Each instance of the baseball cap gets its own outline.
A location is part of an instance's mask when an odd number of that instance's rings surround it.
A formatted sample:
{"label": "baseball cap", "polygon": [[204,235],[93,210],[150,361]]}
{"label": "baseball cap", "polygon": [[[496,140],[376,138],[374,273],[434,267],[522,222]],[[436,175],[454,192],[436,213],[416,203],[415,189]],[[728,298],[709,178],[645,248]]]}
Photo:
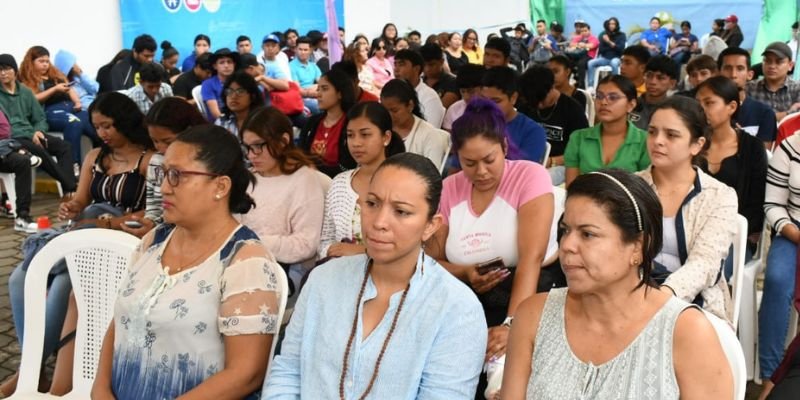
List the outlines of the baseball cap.
{"label": "baseball cap", "polygon": [[12,68],[15,72],[16,74],[18,71],[18,67],[16,62],[13,56],[9,54],[0,54],[0,66],[8,66]]}
{"label": "baseball cap", "polygon": [[725,18],[726,23],[727,22],[739,23],[738,22],[738,18],[736,15],[732,14]]}
{"label": "baseball cap", "polygon": [[268,34],[270,35],[265,36],[262,41],[262,44],[266,43],[270,41],[280,44],[280,39],[277,35],[273,34]]}
{"label": "baseball cap", "polygon": [[774,42],[769,44],[766,48],[762,54],[762,56],[766,55],[767,53],[771,53],[783,59],[791,59],[792,51],[786,43],[780,42]]}

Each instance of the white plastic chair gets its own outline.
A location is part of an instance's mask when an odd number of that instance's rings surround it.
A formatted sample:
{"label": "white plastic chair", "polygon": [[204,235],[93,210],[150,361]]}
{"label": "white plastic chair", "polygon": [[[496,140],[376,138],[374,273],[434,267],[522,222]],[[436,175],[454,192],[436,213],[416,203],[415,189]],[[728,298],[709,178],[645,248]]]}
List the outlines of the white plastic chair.
{"label": "white plastic chair", "polygon": [[540,164],[544,166],[548,165],[547,164],[547,161],[549,157],[549,155],[551,151],[551,144],[548,142],[546,142],[546,146],[543,158],[542,159]]}
{"label": "white plastic chair", "polygon": [[730,366],[733,377],[734,385],[734,400],[743,400],[745,396],[747,380],[747,376],[745,360],[742,350],[735,334],[727,322],[709,313],[704,311],[706,318],[710,321],[716,332],[721,344],[723,350]]}
{"label": "white plastic chair", "polygon": [[747,261],[743,270],[739,303],[740,315],[738,322],[738,334],[742,349],[745,356],[747,368],[747,378],[758,381],[756,345],[758,333],[758,311],[757,278],[763,270],[766,264],[766,259],[770,242],[771,227],[765,223],[756,253],[751,261]]}
{"label": "white plastic chair", "polygon": [[[596,89],[596,87],[600,79],[600,76],[601,72],[606,72],[611,73],[613,70],[611,66],[601,66],[596,68],[593,74],[593,78],[594,86],[591,87],[591,89]],[[590,88],[589,84],[588,83],[588,73],[587,75],[585,85],[586,89]]]}
{"label": "white plastic chair", "polygon": [[199,110],[204,117],[207,115],[207,111],[206,106],[203,100],[201,91],[203,87],[199,85],[193,88],[191,93],[192,97],[196,104]]}
{"label": "white plastic chair", "polygon": [[88,399],[95,376],[103,339],[113,315],[113,309],[120,283],[139,239],[124,232],[104,229],[86,229],[65,233],[54,239],[41,249],[32,260],[27,272],[24,295],[25,307],[25,338],[22,350],[19,379],[16,391],[9,399],[60,398],[37,392],[43,350],[47,277],[53,265],[63,257],[66,261],[78,309],[78,318],[73,371],[73,390],[59,399]]}
{"label": "white plastic chair", "polygon": [[17,216],[16,211],[16,201],[17,197],[15,187],[15,173],[0,173],[0,181],[2,181],[3,185],[8,196],[11,207],[10,212],[11,216],[15,217]]}
{"label": "white plastic chair", "polygon": [[586,99],[586,106],[585,113],[588,119],[588,123],[590,127],[594,125],[595,115],[596,112],[593,98],[586,90],[582,89],[576,89],[583,93]]}
{"label": "white plastic chair", "polygon": [[277,317],[278,325],[278,331],[273,337],[267,370],[265,376],[265,381],[269,374],[275,354],[276,347],[279,341],[280,330],[283,325],[283,321],[286,310],[289,292],[288,279],[283,269],[275,262],[274,267],[278,281],[278,285],[280,298],[280,304]]}
{"label": "white plastic chair", "polygon": [[737,215],[737,230],[733,242],[733,249],[732,253],[733,261],[733,272],[731,277],[732,297],[733,308],[731,321],[734,328],[738,330],[738,326],[743,289],[745,261],[745,252],[747,243],[748,231],[748,224],[746,218],[741,215]]}

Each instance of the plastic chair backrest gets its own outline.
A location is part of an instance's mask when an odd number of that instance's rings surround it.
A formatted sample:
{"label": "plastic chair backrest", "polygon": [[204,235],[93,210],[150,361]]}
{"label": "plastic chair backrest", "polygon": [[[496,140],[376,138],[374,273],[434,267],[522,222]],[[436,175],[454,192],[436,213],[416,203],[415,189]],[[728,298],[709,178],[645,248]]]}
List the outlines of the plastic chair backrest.
{"label": "plastic chair backrest", "polygon": [[196,104],[196,105],[203,116],[205,117],[208,116],[206,106],[203,100],[201,91],[203,87],[199,85],[192,89],[192,97]]}
{"label": "plastic chair backrest", "polygon": [[741,215],[737,215],[737,228],[733,243],[733,249],[732,253],[733,261],[733,271],[730,284],[732,288],[732,297],[733,307],[731,321],[734,327],[738,327],[738,322],[741,309],[743,290],[745,259],[745,251],[747,243],[748,231],[748,224],[746,218]]}
{"label": "plastic chair backrest", "polygon": [[61,259],[65,259],[72,284],[79,315],[78,319],[73,372],[73,388],[68,397],[89,398],[97,367],[102,343],[112,318],[119,285],[127,268],[133,253],[140,240],[133,236],[123,232],[105,229],[84,229],[65,233],[53,239],[38,252],[31,262],[27,272],[24,294],[25,308],[25,338],[22,350],[19,379],[15,397],[24,398],[33,394],[39,395],[37,391],[43,350],[47,277],[52,267]]}
{"label": "plastic chair backrest", "polygon": [[278,284],[280,299],[280,304],[277,318],[279,329],[277,334],[273,337],[267,370],[265,376],[265,381],[269,374],[275,354],[276,347],[279,341],[280,332],[280,328],[282,325],[288,299],[289,290],[288,279],[283,269],[276,263],[272,263],[273,269],[278,280]]}
{"label": "plastic chair backrest", "polygon": [[746,365],[743,352],[735,333],[728,323],[716,316],[704,311],[706,317],[715,329],[721,345],[730,366],[734,383],[734,400],[743,400],[745,396],[747,380],[747,376]]}
{"label": "plastic chair backrest", "polygon": [[547,163],[552,146],[551,145],[549,142],[546,142],[546,146],[544,155],[541,161],[541,164],[545,166],[547,165]]}
{"label": "plastic chair backrest", "polygon": [[586,99],[586,106],[585,113],[587,117],[588,123],[591,128],[594,125],[595,119],[595,114],[596,112],[593,98],[586,90],[582,89],[576,89],[583,93]]}
{"label": "plastic chair backrest", "polygon": [[[17,198],[15,187],[15,173],[0,173],[0,181],[2,181],[4,187],[9,199],[10,205],[11,203],[10,216],[16,217],[17,206],[16,202]],[[1,207],[6,205],[0,204]]]}

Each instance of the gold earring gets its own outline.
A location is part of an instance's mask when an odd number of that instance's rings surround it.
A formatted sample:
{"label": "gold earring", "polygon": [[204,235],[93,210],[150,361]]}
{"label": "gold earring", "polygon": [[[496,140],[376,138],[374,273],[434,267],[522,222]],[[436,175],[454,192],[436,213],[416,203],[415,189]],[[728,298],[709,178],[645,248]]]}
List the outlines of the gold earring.
{"label": "gold earring", "polygon": [[215,195],[215,199],[217,200],[220,200],[222,196],[218,193]]}
{"label": "gold earring", "polygon": [[641,261],[637,258],[635,258],[631,260],[631,265],[633,265],[634,266],[639,264],[640,262]]}

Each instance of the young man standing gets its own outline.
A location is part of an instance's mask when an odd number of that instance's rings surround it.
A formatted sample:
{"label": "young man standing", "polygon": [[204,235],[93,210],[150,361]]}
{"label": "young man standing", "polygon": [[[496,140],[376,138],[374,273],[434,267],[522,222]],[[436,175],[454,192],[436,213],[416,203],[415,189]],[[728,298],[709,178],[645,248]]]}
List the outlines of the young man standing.
{"label": "young man standing", "polygon": [[210,56],[210,60],[214,68],[215,72],[213,76],[203,81],[201,90],[202,98],[205,103],[207,112],[206,118],[211,122],[215,121],[221,116],[222,94],[222,89],[227,78],[231,76],[238,66],[240,57],[238,53],[232,52],[227,48],[223,48],[216,51]]}
{"label": "young man standing", "polygon": [[437,92],[443,105],[447,109],[460,98],[459,93],[455,78],[449,74],[445,73],[443,68],[444,62],[443,52],[440,46],[433,44],[426,44],[419,49],[424,62],[424,69],[423,82]]}
{"label": "young man standing", "polygon": [[646,66],[645,77],[646,93],[637,99],[637,104],[633,111],[629,114],[629,121],[642,130],[647,130],[649,126],[649,120],[656,106],[666,99],[669,91],[673,89],[678,79],[674,61],[666,55],[657,55],[649,60]]}
{"label": "young man standing", "polygon": [[[739,88],[740,105],[735,118],[736,124],[749,134],[754,135],[763,141],[766,148],[770,149],[776,138],[777,123],[775,114],[767,105],[748,96],[745,89],[748,82],[753,76],[753,72],[750,68],[751,57],[749,51],[736,47],[729,47],[721,52],[718,59],[719,74],[733,80]],[[799,125],[793,132],[800,128]]]}
{"label": "young man standing", "polygon": [[514,144],[521,153],[518,158],[528,160],[542,164],[546,148],[546,135],[544,129],[538,124],[526,116],[518,112],[514,107],[518,99],[516,72],[509,67],[495,67],[487,70],[482,79],[481,96],[495,102],[503,113],[506,121],[509,140]]}
{"label": "young man standing", "polygon": [[558,91],[554,86],[554,75],[551,70],[545,67],[534,65],[527,69],[520,78],[519,83],[520,92],[524,99],[525,107],[519,107],[520,112],[525,114],[543,127],[546,133],[547,141],[551,146],[549,159],[543,164],[550,169],[554,184],[563,183],[565,176],[563,155],[571,133],[576,130],[585,128],[589,126],[585,113],[585,108],[580,106],[574,99]]}
{"label": "young man standing", "polygon": [[625,48],[621,59],[620,74],[633,82],[637,89],[637,95],[640,96],[644,94],[646,90],[644,76],[646,66],[650,58],[650,54],[647,48],[641,45],[634,45]]}
{"label": "young man standing", "polygon": [[296,42],[296,46],[294,50],[295,58],[289,63],[292,80],[298,83],[304,104],[313,114],[317,114],[319,110],[317,99],[317,82],[321,76],[321,72],[318,66],[314,63],[310,62],[311,52],[311,40],[306,37],[300,37]]}
{"label": "young man standing", "polygon": [[240,55],[243,54],[248,54],[252,52],[252,44],[251,40],[248,36],[242,35],[237,38],[236,43],[237,47],[237,51]]}
{"label": "young man standing", "polygon": [[394,67],[395,78],[404,79],[416,90],[423,115],[425,120],[438,129],[441,127],[445,111],[445,109],[437,93],[422,81],[421,76],[424,66],[424,62],[422,56],[418,53],[411,50],[405,49],[397,52],[395,56]]}
{"label": "young man standing", "polygon": [[48,174],[61,183],[64,193],[72,193],[76,191],[77,187],[76,177],[73,173],[73,163],[71,147],[68,143],[54,136],[45,134],[48,128],[44,111],[31,90],[17,81],[18,68],[14,57],[8,54],[1,54],[0,59],[0,108],[6,116],[11,127],[11,137],[19,142],[23,147],[42,161],[41,166]]}
{"label": "young man standing", "polygon": [[143,64],[152,63],[157,47],[155,39],[151,35],[144,34],[135,38],[131,55],[123,59],[112,67],[111,72],[111,78],[112,90],[116,91],[131,88],[139,83],[139,70]]}
{"label": "young man standing", "polygon": [[164,70],[157,63],[150,63],[142,66],[140,70],[140,80],[139,84],[123,92],[134,101],[142,113],[146,115],[154,103],[164,98],[173,96],[172,87],[168,84],[162,84],[162,78],[164,74]]}
{"label": "young man standing", "polygon": [[787,76],[794,64],[791,60],[791,50],[785,42],[772,42],[762,54],[764,78],[757,81],[752,81],[747,84],[747,94],[755,99],[764,103],[771,107],[776,114],[776,120],[779,121],[789,114],[800,110],[800,84]]}

